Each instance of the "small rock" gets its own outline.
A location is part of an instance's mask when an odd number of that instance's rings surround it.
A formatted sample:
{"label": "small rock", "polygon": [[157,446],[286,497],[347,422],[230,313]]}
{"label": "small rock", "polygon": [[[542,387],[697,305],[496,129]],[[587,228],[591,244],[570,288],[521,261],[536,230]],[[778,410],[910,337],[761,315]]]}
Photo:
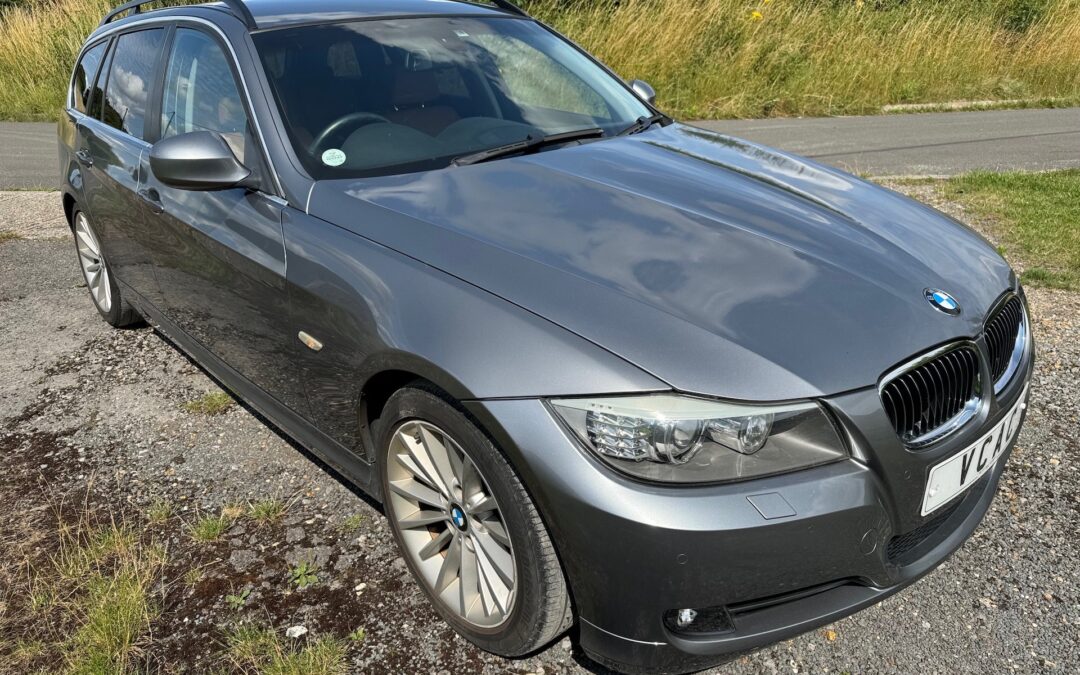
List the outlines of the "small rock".
{"label": "small rock", "polygon": [[308,631],[307,627],[300,625],[289,627],[286,631],[286,636],[292,639],[296,639],[305,635]]}

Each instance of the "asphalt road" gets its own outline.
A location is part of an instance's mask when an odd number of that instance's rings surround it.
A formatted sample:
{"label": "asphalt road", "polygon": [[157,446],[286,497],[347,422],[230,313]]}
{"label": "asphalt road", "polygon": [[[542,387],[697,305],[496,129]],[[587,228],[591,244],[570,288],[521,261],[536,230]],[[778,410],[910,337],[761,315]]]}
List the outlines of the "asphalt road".
{"label": "asphalt road", "polygon": [[0,122],[0,189],[34,189],[58,187],[58,161],[56,125],[52,123],[22,123]]}
{"label": "asphalt road", "polygon": [[946,176],[978,169],[997,170],[1046,170],[1080,167],[1080,108],[935,113],[854,117],[716,121],[695,123],[700,126],[779,148],[857,173],[876,176]]}
{"label": "asphalt road", "polygon": [[[938,113],[858,117],[713,121],[694,124],[790,151],[854,172],[878,176],[949,175],[977,169],[1004,170],[1043,170],[1080,167],[1080,108]],[[48,123],[0,123],[0,189],[21,189],[57,186],[55,125]]]}

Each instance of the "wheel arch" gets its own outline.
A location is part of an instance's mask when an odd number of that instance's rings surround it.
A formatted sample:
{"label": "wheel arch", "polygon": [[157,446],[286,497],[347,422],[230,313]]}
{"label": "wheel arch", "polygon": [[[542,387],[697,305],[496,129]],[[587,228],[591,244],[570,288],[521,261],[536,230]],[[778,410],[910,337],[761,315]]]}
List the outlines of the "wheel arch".
{"label": "wheel arch", "polygon": [[359,378],[362,382],[357,407],[360,440],[373,461],[377,450],[372,428],[381,415],[386,403],[394,393],[410,385],[419,384],[433,387],[459,403],[475,398],[469,389],[457,378],[433,363],[417,355],[400,351],[392,351],[372,356],[364,364]]}
{"label": "wheel arch", "polygon": [[70,230],[75,226],[73,221],[77,203],[75,196],[70,191],[64,190],[62,197],[62,203],[66,221]]}

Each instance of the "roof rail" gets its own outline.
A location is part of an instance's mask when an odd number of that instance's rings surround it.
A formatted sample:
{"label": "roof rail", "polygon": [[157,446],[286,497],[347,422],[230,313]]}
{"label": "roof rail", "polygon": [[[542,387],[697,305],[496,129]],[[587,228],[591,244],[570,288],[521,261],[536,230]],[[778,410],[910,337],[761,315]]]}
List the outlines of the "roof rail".
{"label": "roof rail", "polygon": [[512,13],[527,17],[530,15],[518,6],[508,0],[491,0],[491,2],[500,8],[511,13]]}
{"label": "roof rail", "polygon": [[481,0],[458,0],[458,1],[476,5],[488,4],[489,3],[506,12],[525,17],[531,18],[525,11],[508,0]]}
{"label": "roof rail", "polygon": [[[221,0],[232,13],[245,24],[250,31],[257,28],[256,20],[242,0]],[[142,5],[150,4],[156,0],[130,0],[109,12],[102,20],[98,27],[104,26],[121,14],[128,11],[134,14],[140,13]]]}

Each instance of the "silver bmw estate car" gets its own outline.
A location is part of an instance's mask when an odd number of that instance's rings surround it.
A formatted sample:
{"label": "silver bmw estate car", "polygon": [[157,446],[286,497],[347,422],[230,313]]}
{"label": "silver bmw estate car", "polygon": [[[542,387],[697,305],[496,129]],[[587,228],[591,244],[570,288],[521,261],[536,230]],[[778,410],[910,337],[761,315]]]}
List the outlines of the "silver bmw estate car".
{"label": "silver bmw estate car", "polygon": [[1034,351],[1023,289],[995,249],[967,227],[925,206],[842,172],[778,151],[678,123],[656,108],[648,84],[624,81],[565,38],[504,0],[242,0],[145,10],[137,0],[108,15],[79,52],[59,130],[64,207],[93,303],[112,326],[146,320],[252,406],[380,502],[417,584],[451,627],[484,650],[511,657],[536,651],[571,629],[589,657],[619,670],[690,671],[839,619],[899,591],[939,565],[971,535],[986,512],[1024,418]]}

